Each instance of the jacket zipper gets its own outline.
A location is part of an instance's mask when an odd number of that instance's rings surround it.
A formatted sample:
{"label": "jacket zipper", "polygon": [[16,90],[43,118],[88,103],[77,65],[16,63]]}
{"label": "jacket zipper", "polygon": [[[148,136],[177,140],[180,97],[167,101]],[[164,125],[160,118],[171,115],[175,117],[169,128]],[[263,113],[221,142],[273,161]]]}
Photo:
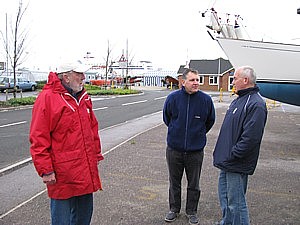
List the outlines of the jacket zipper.
{"label": "jacket zipper", "polygon": [[185,133],[185,149],[187,149],[187,137],[188,127],[189,113],[189,109],[190,99],[190,95],[188,95],[187,109],[186,112],[187,113],[186,118]]}

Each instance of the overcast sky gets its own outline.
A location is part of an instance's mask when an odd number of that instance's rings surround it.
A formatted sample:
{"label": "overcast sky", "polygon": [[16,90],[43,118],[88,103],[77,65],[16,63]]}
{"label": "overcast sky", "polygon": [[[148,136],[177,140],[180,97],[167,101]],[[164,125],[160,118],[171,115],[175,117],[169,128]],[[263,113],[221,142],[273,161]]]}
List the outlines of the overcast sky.
{"label": "overcast sky", "polygon": [[[166,0],[153,0],[149,1],[135,0],[83,0],[47,0],[23,0],[25,5],[30,2],[22,23],[28,27],[30,36],[28,40],[27,51],[30,57],[24,64],[24,66],[46,69],[67,58],[82,59],[88,51],[96,60],[103,63],[109,40],[113,58],[117,60],[126,48],[126,40],[128,40],[128,46],[129,58],[134,61],[147,60],[152,61],[155,67],[176,70],[188,60],[193,59],[214,59],[220,57],[226,57],[217,43],[208,36],[205,26],[209,18],[202,18],[200,13],[213,6],[219,12],[239,14],[243,17],[244,24],[250,30],[255,30],[255,38],[259,34],[266,40],[284,42],[291,42],[300,37],[300,16],[296,12],[300,5],[300,0],[287,0],[283,1],[263,0],[186,0],[182,1]],[[0,30],[5,33],[5,13],[7,13],[9,22],[15,16],[19,0],[0,0]],[[5,62],[5,56],[1,48],[0,60]]]}

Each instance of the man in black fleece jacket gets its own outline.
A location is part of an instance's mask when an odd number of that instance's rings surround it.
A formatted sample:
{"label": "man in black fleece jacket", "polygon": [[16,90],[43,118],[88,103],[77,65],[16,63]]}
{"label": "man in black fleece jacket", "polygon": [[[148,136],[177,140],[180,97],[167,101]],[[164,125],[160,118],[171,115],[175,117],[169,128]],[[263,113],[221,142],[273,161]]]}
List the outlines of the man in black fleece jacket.
{"label": "man in black fleece jacket", "polygon": [[169,206],[170,210],[165,217],[165,221],[170,222],[175,220],[181,208],[181,182],[184,170],[185,171],[188,183],[187,186],[187,192],[186,207],[185,211],[190,224],[199,224],[199,220],[197,216],[197,209],[200,196],[200,187],[199,183],[203,158],[203,151],[206,144],[206,134],[212,127],[215,121],[215,109],[211,97],[199,90],[199,76],[197,70],[190,69],[186,69],[183,74],[183,85],[182,89],[171,93],[167,98],[164,105],[163,114],[163,119],[168,128],[166,156],[169,172]]}

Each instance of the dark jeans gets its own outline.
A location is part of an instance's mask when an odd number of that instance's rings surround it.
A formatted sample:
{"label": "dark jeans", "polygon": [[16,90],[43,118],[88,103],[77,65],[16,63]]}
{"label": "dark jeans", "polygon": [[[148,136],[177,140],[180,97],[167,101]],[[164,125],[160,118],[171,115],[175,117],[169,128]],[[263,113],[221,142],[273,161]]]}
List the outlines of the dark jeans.
{"label": "dark jeans", "polygon": [[181,183],[184,170],[187,178],[187,187],[186,210],[186,214],[193,215],[197,213],[197,209],[200,196],[200,186],[199,184],[204,152],[203,151],[185,152],[176,151],[171,149],[172,148],[167,147],[166,153],[166,157],[169,171],[169,203],[170,211],[177,212],[179,213],[181,208]]}
{"label": "dark jeans", "polygon": [[93,194],[85,194],[87,195],[77,196],[64,200],[51,199],[51,215],[52,225],[89,225],[92,217],[93,209]]}

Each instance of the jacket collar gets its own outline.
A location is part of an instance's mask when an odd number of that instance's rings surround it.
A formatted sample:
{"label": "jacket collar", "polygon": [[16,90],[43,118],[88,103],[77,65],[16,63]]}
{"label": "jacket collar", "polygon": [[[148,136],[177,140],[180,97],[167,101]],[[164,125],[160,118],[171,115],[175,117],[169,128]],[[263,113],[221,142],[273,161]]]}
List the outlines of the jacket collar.
{"label": "jacket collar", "polygon": [[75,93],[73,90],[74,89],[72,89],[68,86],[63,83],[61,83],[62,85],[68,92],[70,94],[75,98],[76,98],[78,101],[79,97],[83,91],[83,89],[80,91]]}
{"label": "jacket collar", "polygon": [[48,76],[48,81],[46,85],[45,85],[43,89],[45,90],[50,89],[55,93],[67,93],[67,91],[63,86],[61,83],[61,81],[58,77],[56,73],[52,72],[50,72]]}
{"label": "jacket collar", "polygon": [[239,97],[249,94],[251,92],[258,92],[259,91],[259,87],[255,85],[254,87],[246,88],[248,89],[239,90],[237,93]]}
{"label": "jacket collar", "polygon": [[182,86],[181,89],[182,92],[188,95],[193,95],[200,91],[199,89],[197,92],[190,94],[187,92],[184,86]]}

